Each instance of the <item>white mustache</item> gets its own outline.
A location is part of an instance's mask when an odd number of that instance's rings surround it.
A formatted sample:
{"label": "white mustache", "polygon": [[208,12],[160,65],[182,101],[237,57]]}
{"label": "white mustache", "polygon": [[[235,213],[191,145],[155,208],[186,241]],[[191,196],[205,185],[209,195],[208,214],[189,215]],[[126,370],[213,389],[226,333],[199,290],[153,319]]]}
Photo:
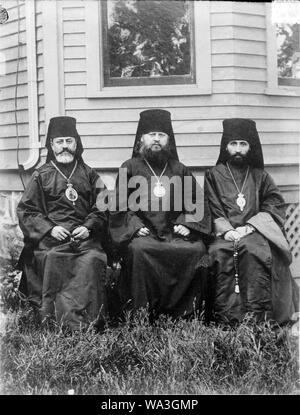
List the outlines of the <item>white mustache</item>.
{"label": "white mustache", "polygon": [[64,153],[68,153],[72,155],[73,155],[76,153],[70,150],[63,150],[59,153],[57,154],[59,155]]}

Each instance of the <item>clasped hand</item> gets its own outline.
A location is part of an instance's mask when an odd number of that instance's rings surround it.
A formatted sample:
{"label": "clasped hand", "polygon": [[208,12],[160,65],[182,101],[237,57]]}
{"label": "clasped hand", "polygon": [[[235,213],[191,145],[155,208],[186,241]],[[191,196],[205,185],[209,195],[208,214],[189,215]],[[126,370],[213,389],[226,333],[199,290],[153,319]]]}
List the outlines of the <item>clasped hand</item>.
{"label": "clasped hand", "polygon": [[230,241],[237,241],[241,239],[243,237],[253,232],[252,228],[247,226],[241,226],[229,231],[225,233],[224,238],[225,240]]}
{"label": "clasped hand", "polygon": [[71,236],[75,239],[84,239],[88,238],[89,234],[89,230],[84,226],[80,226],[73,230],[72,234],[62,226],[57,225],[59,226],[54,226],[51,231],[51,236],[60,241],[62,241],[68,237]]}
{"label": "clasped hand", "polygon": [[[174,233],[185,237],[189,235],[190,234],[190,230],[183,225],[175,225],[174,228]],[[137,233],[137,236],[146,236],[150,234],[150,230],[146,227],[143,227],[139,229]]]}
{"label": "clasped hand", "polygon": [[178,234],[185,237],[189,235],[190,234],[190,230],[186,227],[183,225],[178,224],[180,225],[175,225],[174,228],[174,233],[177,234]]}

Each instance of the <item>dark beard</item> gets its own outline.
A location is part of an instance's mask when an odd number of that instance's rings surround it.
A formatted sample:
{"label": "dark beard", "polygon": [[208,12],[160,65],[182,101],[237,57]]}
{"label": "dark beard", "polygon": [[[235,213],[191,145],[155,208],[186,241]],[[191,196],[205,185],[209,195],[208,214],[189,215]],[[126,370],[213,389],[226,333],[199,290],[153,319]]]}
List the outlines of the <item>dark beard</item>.
{"label": "dark beard", "polygon": [[249,164],[248,155],[245,156],[241,155],[235,156],[237,155],[232,155],[234,156],[229,156],[228,161],[228,162],[236,167],[241,168],[242,168]]}
{"label": "dark beard", "polygon": [[162,168],[171,157],[171,153],[168,145],[167,145],[159,151],[154,151],[153,152],[151,148],[145,148],[141,149],[140,153],[142,157],[146,158],[148,162],[154,165]]}

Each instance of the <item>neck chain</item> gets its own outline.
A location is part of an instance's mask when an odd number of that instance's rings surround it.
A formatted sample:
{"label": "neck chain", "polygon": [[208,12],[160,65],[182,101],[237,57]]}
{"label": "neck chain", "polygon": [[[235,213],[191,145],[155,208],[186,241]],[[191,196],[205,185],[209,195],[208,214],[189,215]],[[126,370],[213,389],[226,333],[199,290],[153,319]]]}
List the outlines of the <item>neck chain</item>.
{"label": "neck chain", "polygon": [[238,192],[238,196],[236,200],[236,204],[237,204],[241,211],[243,211],[246,204],[246,200],[244,194],[242,193],[248,176],[249,170],[249,166],[248,166],[244,181],[242,185],[241,191],[240,189],[239,189],[232,173],[229,167],[229,165],[227,161],[226,163],[227,167],[230,174],[237,190]]}
{"label": "neck chain", "polygon": [[158,197],[162,197],[166,194],[166,190],[164,186],[162,184],[160,180],[164,173],[167,167],[167,161],[162,172],[159,177],[158,177],[154,171],[151,166],[145,158],[144,159],[145,161],[151,171],[156,178],[157,182],[154,187],[153,191],[154,195]]}
{"label": "neck chain", "polygon": [[78,198],[78,194],[77,191],[73,188],[73,184],[69,182],[71,178],[76,169],[78,163],[76,159],[74,167],[69,177],[65,176],[62,172],[52,160],[51,159],[51,163],[60,174],[66,179],[67,183],[67,189],[65,190],[65,194],[68,200],[71,201],[75,206],[75,202]]}

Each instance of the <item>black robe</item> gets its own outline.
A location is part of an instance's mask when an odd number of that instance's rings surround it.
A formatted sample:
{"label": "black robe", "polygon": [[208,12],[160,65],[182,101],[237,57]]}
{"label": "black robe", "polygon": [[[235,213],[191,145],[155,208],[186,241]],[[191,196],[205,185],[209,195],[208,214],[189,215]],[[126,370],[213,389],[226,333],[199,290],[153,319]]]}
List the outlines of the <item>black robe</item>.
{"label": "black robe", "polygon": [[[210,231],[210,217],[205,217],[202,221],[187,219],[185,213],[193,213],[192,208],[183,203],[180,209],[174,202],[174,192],[183,192],[183,188],[170,187],[170,191],[162,199],[169,200],[171,207],[167,210],[160,205],[158,210],[154,210],[150,200],[158,200],[153,194],[154,176],[143,159],[137,157],[124,162],[121,168],[127,169],[127,183],[120,183],[119,176],[117,182],[117,202],[121,192],[132,177],[143,176],[149,186],[141,193],[140,202],[145,201],[145,206],[136,212],[128,206],[127,201],[133,193],[129,188],[128,197],[125,201],[125,206],[120,203],[116,211],[110,212],[109,227],[112,240],[119,251],[122,258],[122,270],[119,285],[123,305],[135,310],[141,307],[147,307],[154,316],[163,313],[174,317],[187,316],[198,310],[205,295],[207,264],[204,259],[206,250],[203,240]],[[195,202],[196,181],[194,177],[184,165],[176,160],[169,160],[164,176],[169,178],[178,177],[183,181],[183,177],[190,177],[193,187],[190,201]],[[182,224],[191,230],[189,237],[185,238],[175,234],[172,227],[177,224]],[[138,238],[136,234],[141,227],[147,227],[150,231],[150,235]],[[202,199],[198,200],[199,206],[204,204],[202,192]],[[203,206],[206,216],[209,211]],[[162,172],[155,169],[158,176]]]}
{"label": "black robe", "polygon": [[[207,315],[216,321],[229,323],[241,321],[247,312],[253,313],[258,320],[269,319],[275,320],[279,323],[286,323],[299,308],[299,293],[297,285],[291,275],[289,267],[292,258],[284,233],[285,207],[284,201],[278,189],[270,175],[264,170],[251,168],[243,191],[247,203],[242,213],[236,203],[237,191],[230,174],[225,164],[221,163],[206,172],[205,179],[205,186],[213,221],[213,226],[215,238],[209,247],[209,252],[211,267],[211,276],[209,286],[210,295],[207,304]],[[238,246],[239,293],[235,292],[235,274],[233,258],[233,242],[224,240],[222,236],[230,229],[247,224],[252,224],[257,231],[240,239]],[[233,172],[237,182],[240,189],[245,175],[245,170],[241,173],[235,168]]]}
{"label": "black robe", "polygon": [[[106,313],[105,278],[107,257],[101,245],[101,240],[105,240],[105,235],[107,231],[107,216],[105,212],[99,212],[96,206],[97,193],[104,185],[97,173],[83,162],[79,162],[75,171],[70,181],[78,193],[78,199],[74,204],[65,196],[66,180],[54,167],[51,163],[47,163],[35,171],[17,207],[17,212],[21,229],[24,235],[24,248],[19,263],[23,271],[21,283],[21,290],[27,294],[30,302],[36,307],[42,320],[55,315],[58,322],[64,322],[72,329],[77,329],[80,324],[88,324],[98,318],[104,318]],[[90,231],[89,239],[73,242],[68,238],[63,241],[56,240],[50,233],[52,228],[57,225],[61,225],[70,232],[80,225],[87,227]]]}

